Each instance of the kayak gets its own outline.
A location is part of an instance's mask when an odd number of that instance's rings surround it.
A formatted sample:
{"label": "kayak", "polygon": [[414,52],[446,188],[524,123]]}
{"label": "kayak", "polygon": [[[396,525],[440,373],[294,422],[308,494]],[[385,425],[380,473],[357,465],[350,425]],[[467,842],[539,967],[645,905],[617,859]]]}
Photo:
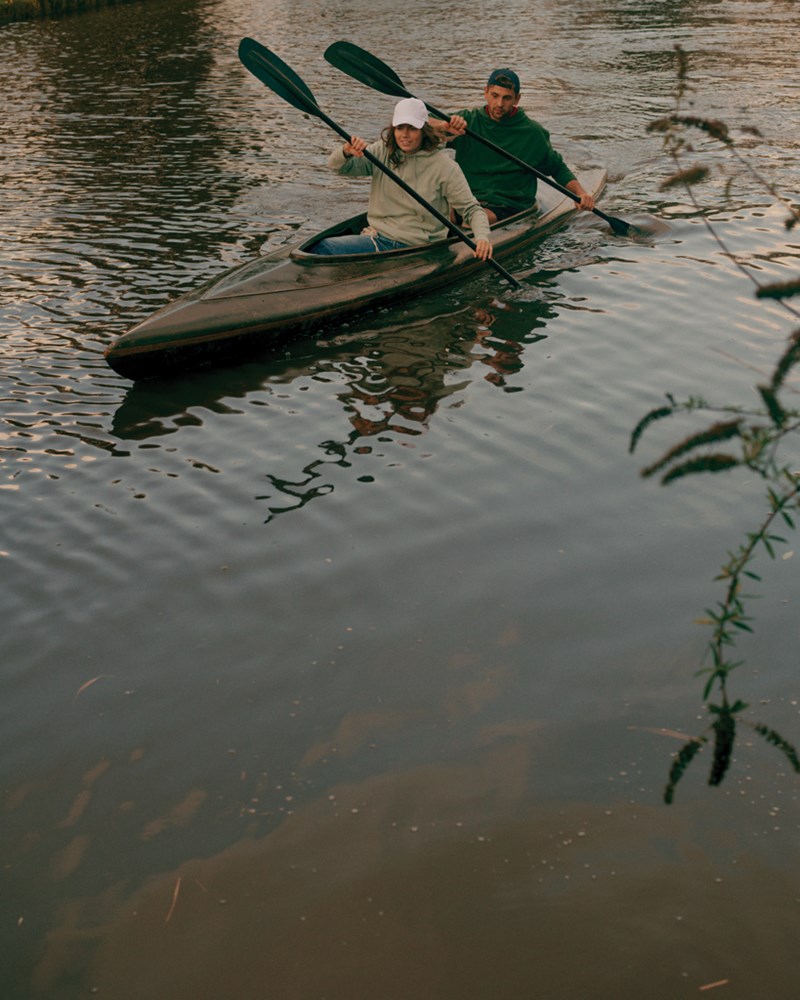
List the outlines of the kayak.
{"label": "kayak", "polygon": [[[486,267],[457,236],[423,245],[378,253],[330,255],[314,254],[313,247],[322,238],[361,232],[367,221],[362,213],[298,243],[234,267],[165,306],[117,338],[105,351],[106,361],[115,372],[134,381],[177,374],[198,367],[231,362],[256,353],[280,352],[288,343],[313,335],[336,334],[339,322],[356,314],[473,276]],[[556,190],[542,186],[537,205],[492,227],[493,254],[496,260],[506,258],[562,227],[577,211],[574,201]],[[606,184],[606,171],[596,168],[578,175],[582,186],[597,198]]]}

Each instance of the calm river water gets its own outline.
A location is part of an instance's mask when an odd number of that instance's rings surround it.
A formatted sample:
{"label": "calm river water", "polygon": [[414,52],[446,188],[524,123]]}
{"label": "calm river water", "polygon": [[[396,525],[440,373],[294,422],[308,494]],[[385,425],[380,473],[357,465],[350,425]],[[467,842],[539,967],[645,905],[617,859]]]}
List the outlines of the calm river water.
{"label": "calm river water", "polygon": [[[744,142],[748,159],[784,196],[797,197],[800,130],[796,0],[590,0],[459,4],[349,0],[149,0],[58,20],[12,24],[0,29],[2,200],[0,204],[2,611],[0,674],[0,954],[4,1000],[72,1000],[92,994],[117,1000],[468,1000],[685,998],[710,985],[728,1000],[790,1000],[800,993],[799,783],[773,748],[741,739],[732,775],[719,790],[706,787],[707,761],[693,765],[670,808],[660,798],[679,735],[703,729],[700,668],[708,634],[695,620],[720,596],[714,573],[761,513],[760,484],[742,474],[656,486],[637,471],[692,424],[658,427],[633,457],[626,452],[631,427],[668,392],[748,404],[797,321],[761,302],[705,229],[703,213],[762,282],[796,275],[800,248],[773,196],[745,176],[722,201],[732,160],[696,139],[714,172],[697,211],[683,193],[658,190],[673,167],[646,124],[672,109],[675,43],[690,53],[696,113],[762,129]],[[670,229],[650,246],[616,238],[591,214],[511,263],[525,288],[513,294],[488,270],[471,283],[366,318],[274,358],[138,386],[113,374],[101,356],[109,341],[178,293],[249,257],[328,224],[365,204],[365,187],[328,175],[323,164],[337,137],[263,88],[235,58],[243,34],[267,43],[307,81],[323,109],[355,133],[376,135],[393,105],[333,70],[321,57],[330,41],[346,37],[387,60],[411,88],[445,109],[474,105],[493,65],[510,63],[523,79],[523,100],[575,166],[606,164],[611,179],[601,207],[623,219],[663,218]],[[789,739],[800,740],[796,566],[791,537],[765,575],[734,693]]]}

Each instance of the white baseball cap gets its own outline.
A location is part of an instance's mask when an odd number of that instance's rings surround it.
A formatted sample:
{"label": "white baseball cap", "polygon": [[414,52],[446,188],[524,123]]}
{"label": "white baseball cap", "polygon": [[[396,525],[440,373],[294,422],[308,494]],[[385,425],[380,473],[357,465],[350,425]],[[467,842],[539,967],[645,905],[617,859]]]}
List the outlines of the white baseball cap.
{"label": "white baseball cap", "polygon": [[407,98],[399,101],[395,107],[392,120],[392,125],[395,126],[406,124],[411,125],[416,128],[420,129],[428,122],[428,113],[424,102],[417,98]]}

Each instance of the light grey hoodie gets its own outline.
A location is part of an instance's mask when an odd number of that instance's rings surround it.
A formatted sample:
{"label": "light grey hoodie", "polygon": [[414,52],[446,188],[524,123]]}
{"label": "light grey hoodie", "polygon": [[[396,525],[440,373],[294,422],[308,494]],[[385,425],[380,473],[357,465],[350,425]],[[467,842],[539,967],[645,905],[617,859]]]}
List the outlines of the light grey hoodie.
{"label": "light grey hoodie", "polygon": [[[385,237],[410,245],[422,244],[448,236],[447,228],[397,184],[364,157],[352,156],[346,159],[341,145],[329,157],[327,166],[345,176],[372,177],[368,209],[368,223]],[[488,218],[470,190],[461,168],[442,150],[419,151],[402,157],[398,167],[389,163],[389,149],[381,139],[366,148],[442,214],[447,217],[451,206],[462,216],[465,224],[472,228],[475,240],[491,238]]]}

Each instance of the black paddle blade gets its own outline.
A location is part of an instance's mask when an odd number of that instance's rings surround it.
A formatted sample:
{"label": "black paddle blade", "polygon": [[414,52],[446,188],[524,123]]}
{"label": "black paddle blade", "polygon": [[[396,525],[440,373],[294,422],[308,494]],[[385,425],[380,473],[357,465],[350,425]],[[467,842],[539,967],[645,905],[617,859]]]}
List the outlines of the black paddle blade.
{"label": "black paddle blade", "polygon": [[238,50],[239,57],[244,66],[263,83],[285,100],[300,110],[320,117],[321,113],[311,91],[300,77],[286,64],[270,50],[253,39],[246,37],[241,40]]}
{"label": "black paddle blade", "polygon": [[598,209],[594,209],[594,213],[607,222],[615,235],[626,237],[634,237],[637,235],[635,227],[621,219],[609,216]]}
{"label": "black paddle blade", "polygon": [[607,222],[615,235],[624,237],[642,242],[651,242],[653,238],[671,230],[667,224],[655,219],[645,224],[636,224],[627,222],[621,219],[609,216],[595,208],[594,213]]}
{"label": "black paddle blade", "polygon": [[407,90],[398,76],[389,66],[367,51],[351,43],[344,41],[338,41],[331,44],[324,53],[324,58],[332,65],[346,74],[371,88],[387,95],[399,97],[412,97],[413,95]]}

